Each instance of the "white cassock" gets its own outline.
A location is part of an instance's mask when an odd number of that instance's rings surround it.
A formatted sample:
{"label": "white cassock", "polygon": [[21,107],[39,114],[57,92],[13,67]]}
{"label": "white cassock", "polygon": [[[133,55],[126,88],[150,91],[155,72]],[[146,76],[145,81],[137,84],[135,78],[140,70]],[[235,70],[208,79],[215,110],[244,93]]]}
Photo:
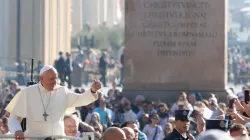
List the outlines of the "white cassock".
{"label": "white cassock", "polygon": [[[51,135],[49,136],[58,135],[65,135],[64,130],[64,123],[63,119],[66,112],[66,110],[81,106],[84,106],[89,104],[97,99],[97,96],[90,91],[90,90],[83,93],[84,94],[79,94],[69,91],[69,89],[61,86],[56,86],[55,90],[51,92],[47,91],[40,83],[26,88],[17,93],[16,95],[9,104],[6,108],[6,111],[10,112],[11,114],[9,126],[13,133],[19,129],[20,129],[20,126],[13,126],[13,122],[16,125],[15,121],[11,121],[11,119],[17,120],[16,118],[20,117],[22,118],[26,118],[26,129],[25,134],[28,135]],[[46,112],[48,114],[47,121],[45,121],[45,117],[42,115]],[[73,113],[72,111],[67,113]]]}

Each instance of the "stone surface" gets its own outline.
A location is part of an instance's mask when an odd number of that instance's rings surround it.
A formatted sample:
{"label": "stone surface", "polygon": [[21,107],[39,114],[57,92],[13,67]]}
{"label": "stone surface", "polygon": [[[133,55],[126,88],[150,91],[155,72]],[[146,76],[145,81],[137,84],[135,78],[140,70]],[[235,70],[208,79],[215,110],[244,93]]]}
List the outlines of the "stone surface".
{"label": "stone surface", "polygon": [[194,91],[222,91],[227,84],[227,77],[226,26],[226,4],[225,0],[139,0],[126,0],[125,31],[125,68],[124,91],[135,90],[145,91],[168,90],[179,91],[183,90]]}

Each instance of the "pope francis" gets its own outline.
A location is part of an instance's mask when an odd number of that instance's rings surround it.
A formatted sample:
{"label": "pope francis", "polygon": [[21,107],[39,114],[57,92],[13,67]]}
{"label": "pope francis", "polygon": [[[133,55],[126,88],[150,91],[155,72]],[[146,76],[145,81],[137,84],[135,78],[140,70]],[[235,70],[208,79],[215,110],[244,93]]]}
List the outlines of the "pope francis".
{"label": "pope francis", "polygon": [[25,134],[40,135],[51,135],[49,136],[58,135],[65,135],[64,130],[64,125],[63,118],[66,113],[66,111],[76,107],[88,105],[89,104],[97,99],[96,91],[101,88],[101,83],[98,81],[94,81],[92,85],[90,90],[85,92],[82,94],[77,94],[72,92],[65,87],[57,85],[57,77],[58,75],[56,70],[53,66],[47,65],[41,69],[40,74],[40,81],[37,85],[30,86],[18,92],[6,108],[6,111],[10,112],[10,118],[8,124],[10,131],[14,134],[16,139],[20,140],[24,139],[24,133],[22,130],[20,123],[22,118],[26,118],[26,129]]}

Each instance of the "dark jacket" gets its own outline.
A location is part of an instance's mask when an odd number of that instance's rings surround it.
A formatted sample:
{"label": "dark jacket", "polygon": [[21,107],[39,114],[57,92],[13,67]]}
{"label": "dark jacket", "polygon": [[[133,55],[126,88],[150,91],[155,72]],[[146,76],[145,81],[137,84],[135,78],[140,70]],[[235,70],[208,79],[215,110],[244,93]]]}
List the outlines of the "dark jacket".
{"label": "dark jacket", "polygon": [[172,132],[162,140],[189,140],[188,136],[187,138],[185,138],[175,129],[174,128],[173,132]]}

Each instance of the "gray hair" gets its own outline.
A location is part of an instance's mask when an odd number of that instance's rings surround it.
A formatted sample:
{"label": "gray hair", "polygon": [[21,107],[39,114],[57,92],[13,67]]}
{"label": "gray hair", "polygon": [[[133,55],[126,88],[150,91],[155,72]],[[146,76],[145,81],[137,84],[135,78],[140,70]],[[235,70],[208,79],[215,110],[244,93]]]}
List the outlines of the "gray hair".
{"label": "gray hair", "polygon": [[142,95],[137,95],[135,101],[137,102],[139,100],[144,101],[145,99],[146,98]]}

